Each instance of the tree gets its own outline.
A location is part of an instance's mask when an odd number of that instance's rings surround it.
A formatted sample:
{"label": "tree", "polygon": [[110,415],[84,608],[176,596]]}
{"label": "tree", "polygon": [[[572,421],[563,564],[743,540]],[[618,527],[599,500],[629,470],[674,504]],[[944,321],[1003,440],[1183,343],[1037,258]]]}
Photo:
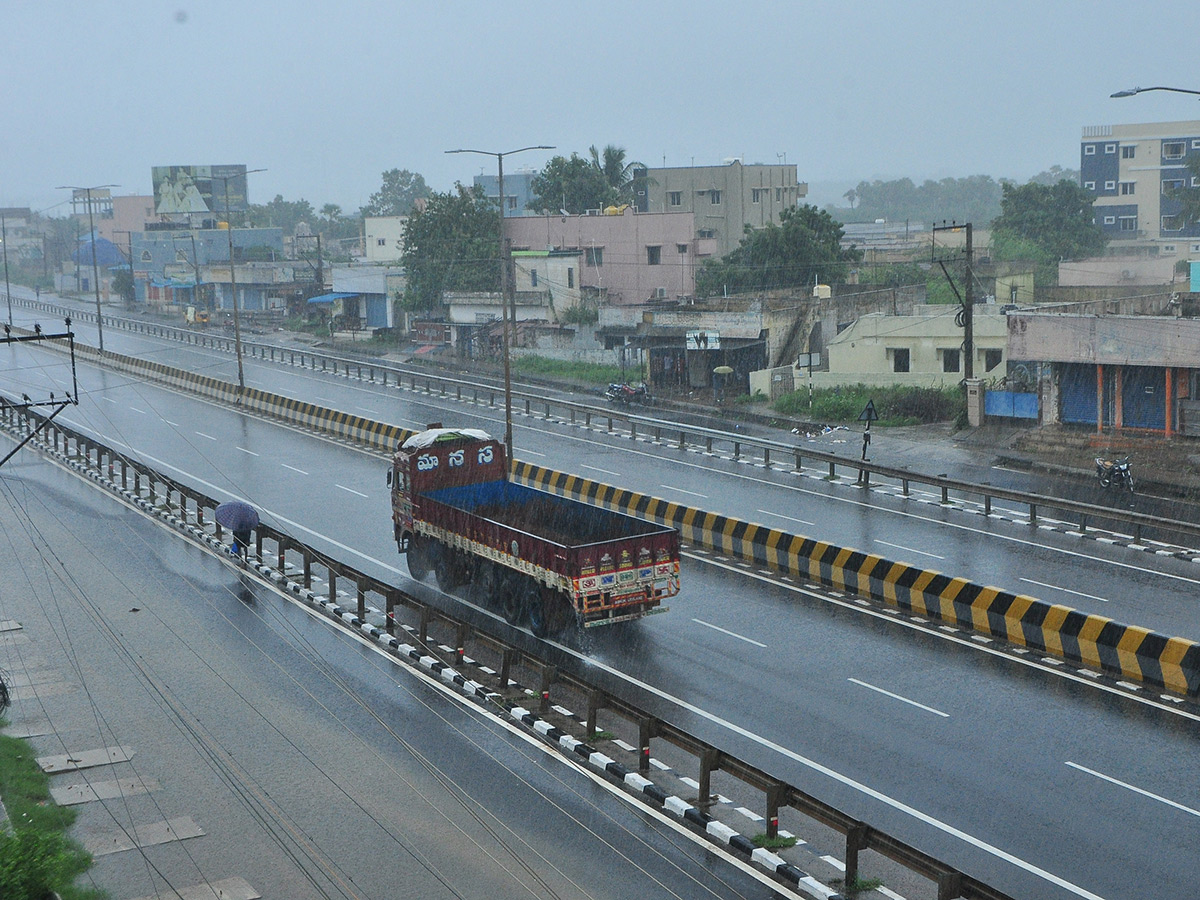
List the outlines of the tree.
{"label": "tree", "polygon": [[569,214],[581,214],[590,209],[602,209],[610,195],[610,187],[601,168],[573,152],[570,157],[556,156],[550,159],[532,182],[531,189],[533,197],[528,206],[535,211],[556,213],[563,209]]}
{"label": "tree", "polygon": [[431,193],[424,209],[413,213],[405,225],[403,263],[407,271],[407,284],[403,302],[407,309],[433,311],[440,302],[444,291],[498,291],[500,287],[499,260],[499,210],[495,200],[487,198],[479,186],[469,189],[458,182],[450,193]]}
{"label": "tree", "polygon": [[327,203],[321,207],[320,213],[326,220],[328,224],[333,225],[342,217],[342,209],[339,204],[331,203]]}
{"label": "tree", "polygon": [[267,204],[251,204],[248,209],[247,218],[251,227],[279,227],[287,234],[294,234],[297,226],[301,221],[311,224],[316,221],[317,215],[311,204],[307,200],[287,201],[279,194]]}
{"label": "tree", "polygon": [[857,191],[852,188],[842,195],[848,202],[851,209],[854,209],[858,196]]}
{"label": "tree", "polygon": [[114,275],[112,281],[112,290],[127,304],[132,304],[135,300],[135,288],[134,281],[131,270],[125,266],[117,270]]}
{"label": "tree", "polygon": [[759,229],[747,228],[739,247],[722,259],[706,261],[697,275],[697,294],[704,296],[726,292],[735,293],[811,284],[818,280],[824,283],[844,280],[848,273],[849,264],[861,260],[863,253],[855,248],[844,249],[839,245],[844,232],[840,224],[826,212],[809,205],[784,209],[778,225],[771,223]]}
{"label": "tree", "polygon": [[1099,227],[1093,223],[1092,194],[1075,182],[1061,180],[1053,186],[1031,183],[1019,186],[1008,184],[1004,185],[1001,215],[992,222],[992,253],[997,259],[1028,260],[1036,264],[1035,279],[1052,285],[1057,282],[1057,263],[1061,260],[1076,259],[1099,255],[1108,241]]}
{"label": "tree", "polygon": [[1041,172],[1029,179],[1029,183],[1034,183],[1052,186],[1062,180],[1067,180],[1079,182],[1080,178],[1080,172],[1076,169],[1066,169],[1057,165],[1052,165],[1049,169]]}
{"label": "tree", "polygon": [[635,161],[625,162],[626,149],[609,144],[600,153],[593,144],[589,149],[592,167],[601,173],[607,189],[602,206],[632,204],[636,202],[636,193],[645,177],[634,175],[638,170],[647,168],[642,163]]}
{"label": "tree", "polygon": [[[1001,184],[985,174],[961,178],[945,178],[938,181],[927,180],[919,186],[907,178],[889,181],[861,182],[843,195],[854,214],[847,221],[870,222],[880,218],[893,222],[933,223],[948,220],[985,222],[1000,214]],[[830,207],[829,211],[835,215],[845,211]]]}
{"label": "tree", "polygon": [[431,197],[432,193],[421,174],[412,172],[406,169],[392,169],[382,173],[382,184],[380,190],[371,195],[367,204],[360,211],[360,216],[408,216],[418,200]]}

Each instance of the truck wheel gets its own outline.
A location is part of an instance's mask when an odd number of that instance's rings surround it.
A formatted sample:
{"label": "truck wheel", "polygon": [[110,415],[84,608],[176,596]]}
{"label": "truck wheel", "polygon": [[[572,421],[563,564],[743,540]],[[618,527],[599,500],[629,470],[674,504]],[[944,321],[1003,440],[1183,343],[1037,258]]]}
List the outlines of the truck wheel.
{"label": "truck wheel", "polygon": [[406,559],[411,578],[419,582],[424,581],[431,570],[432,564],[429,555],[428,539],[421,535],[412,534],[409,539],[409,544]]}
{"label": "truck wheel", "polygon": [[446,593],[466,583],[469,579],[466,565],[460,553],[439,543],[435,563],[435,575],[439,588]]}
{"label": "truck wheel", "polygon": [[501,592],[501,612],[508,623],[516,627],[520,627],[524,624],[532,605],[530,601],[531,593],[536,596],[537,584],[530,579],[520,576],[515,576],[505,580]]}

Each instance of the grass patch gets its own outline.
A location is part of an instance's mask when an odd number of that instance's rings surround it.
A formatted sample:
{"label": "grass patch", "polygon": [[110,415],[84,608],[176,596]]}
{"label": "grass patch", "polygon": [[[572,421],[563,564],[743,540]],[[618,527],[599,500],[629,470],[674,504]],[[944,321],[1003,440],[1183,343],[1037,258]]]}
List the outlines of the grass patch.
{"label": "grass patch", "polygon": [[752,842],[756,847],[772,850],[785,849],[794,846],[797,842],[797,838],[793,837],[785,837],[777,836],[773,838],[768,837],[766,833],[759,833],[750,838]]}
{"label": "grass patch", "polygon": [[591,735],[590,740],[611,740],[615,738],[615,734],[609,731],[601,730],[595,732]]}
{"label": "grass patch", "polygon": [[[620,366],[555,359],[533,355],[523,355],[513,358],[511,363],[513,370],[521,374],[570,379],[590,384],[603,385],[623,380]],[[635,382],[640,380],[640,373],[635,369],[626,368],[623,379]]]}
{"label": "grass patch", "polygon": [[879,878],[868,878],[858,877],[853,883],[848,885],[842,879],[837,879],[831,882],[831,884],[842,884],[844,888],[844,893],[850,896],[855,896],[860,893],[864,893],[876,890],[884,885],[884,881]]}
{"label": "grass patch", "polygon": [[875,425],[882,426],[915,425],[954,420],[965,415],[965,397],[958,387],[939,388],[910,386],[875,387],[858,384],[814,390],[811,413],[807,389],[787,393],[776,400],[771,408],[785,415],[799,416],[822,422],[856,422],[869,401],[873,403],[879,418]]}
{"label": "grass patch", "polygon": [[[65,834],[76,818],[75,810],[57,806],[50,801],[49,778],[36,763],[34,751],[28,742],[0,734],[0,791],[9,819],[0,829],[0,896],[8,900],[42,900],[55,890],[66,900],[107,900],[108,894],[95,888],[75,886],[75,879],[90,868],[93,858]],[[0,719],[0,727],[8,723]]]}

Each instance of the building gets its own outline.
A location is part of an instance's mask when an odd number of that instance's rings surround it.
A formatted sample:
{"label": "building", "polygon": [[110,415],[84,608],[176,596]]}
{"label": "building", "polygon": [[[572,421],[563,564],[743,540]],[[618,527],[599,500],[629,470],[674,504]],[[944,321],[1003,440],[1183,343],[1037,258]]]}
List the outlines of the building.
{"label": "building", "polygon": [[324,295],[341,301],[334,314],[341,315],[344,328],[391,328],[396,326],[394,301],[402,298],[405,288],[404,269],[395,266],[368,265],[364,266],[337,266],[332,269],[332,295]]}
{"label": "building", "polygon": [[[506,175],[504,181],[505,194],[504,213],[505,217],[535,215],[539,214],[528,208],[534,197],[532,185],[539,172],[533,169],[523,168]],[[499,195],[498,175],[481,175],[474,176],[473,183],[474,187],[482,187],[485,197],[496,199]]]}
{"label": "building", "polygon": [[644,196],[639,196],[636,203],[639,212],[660,213],[690,213],[695,216],[696,238],[715,242],[713,254],[723,256],[739,246],[746,225],[759,229],[769,223],[778,224],[783,210],[798,205],[807,194],[807,184],[797,181],[797,167],[793,164],[743,164],[741,160],[734,159],[721,166],[703,166],[648,168],[634,174],[645,177]]}
{"label": "building", "polygon": [[225,228],[191,229],[184,227],[165,227],[132,234],[133,274],[136,300],[153,305],[193,305],[211,309],[233,309],[231,275],[236,280],[239,308],[250,311],[284,307],[296,290],[294,263],[284,259],[282,232],[281,228],[233,229],[234,270],[231,274],[229,255],[230,233]]}
{"label": "building", "polygon": [[1173,315],[1098,315],[1031,312],[1021,311],[1009,315],[1008,355],[1011,360],[1048,369],[1050,377],[1042,378],[1042,421],[1086,426],[1099,432],[1126,430],[1156,432],[1170,438],[1175,432],[1200,436],[1200,318],[1180,318]]}
{"label": "building", "polygon": [[365,245],[365,256],[368,262],[378,264],[397,263],[401,260],[404,250],[404,234],[409,216],[389,216],[387,217],[366,217],[364,221]]}
{"label": "building", "polygon": [[569,264],[563,273],[565,290],[580,290],[583,295],[595,298],[597,305],[636,305],[650,300],[681,299],[694,297],[695,269],[702,258],[714,252],[714,242],[696,239],[695,217],[689,212],[640,213],[629,207],[614,214],[564,216],[560,215],[513,217],[506,225],[506,235],[514,251],[570,251],[580,256],[579,268]]}
{"label": "building", "polygon": [[[965,376],[963,353],[964,330],[956,321],[958,305],[922,305],[914,307],[912,315],[893,315],[874,313],[860,316],[852,323],[824,343],[828,370],[811,373],[815,387],[831,387],[842,384],[945,386],[957,385]],[[1006,316],[993,304],[976,304],[973,318],[974,378],[995,378],[1006,374],[1006,348],[1008,336]],[[769,394],[768,388],[756,383],[755,388]]]}
{"label": "building", "polygon": [[1200,188],[1200,179],[1188,169],[1188,163],[1200,159],[1200,120],[1161,123],[1091,126],[1083,128],[1081,147],[1081,179],[1083,187],[1094,196],[1095,221],[1113,243],[1109,252],[1119,251],[1121,243],[1140,247],[1146,252],[1171,256],[1200,253],[1200,223],[1181,221],[1179,201],[1168,196],[1173,189],[1187,185]]}
{"label": "building", "polygon": [[43,255],[43,232],[34,224],[34,215],[29,207],[0,208],[3,234],[0,238],[3,242],[3,249],[11,265],[20,261],[40,260]]}
{"label": "building", "polygon": [[[131,233],[144,231],[147,226],[160,221],[154,210],[155,197],[151,196],[127,195],[109,197],[111,215],[106,215],[95,220],[96,229],[101,237],[110,241],[128,251]],[[81,217],[84,228],[87,222],[86,211]]]}

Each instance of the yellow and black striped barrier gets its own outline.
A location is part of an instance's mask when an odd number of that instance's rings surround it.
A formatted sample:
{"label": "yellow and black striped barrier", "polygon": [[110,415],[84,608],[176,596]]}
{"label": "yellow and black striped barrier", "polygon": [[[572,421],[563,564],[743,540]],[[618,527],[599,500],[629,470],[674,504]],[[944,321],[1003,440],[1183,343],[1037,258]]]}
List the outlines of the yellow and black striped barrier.
{"label": "yellow and black striped barrier", "polygon": [[[897,609],[1095,668],[1126,680],[1149,684],[1195,698],[1200,692],[1200,644],[1018,594],[806,537],[686,506],[532,464],[512,462],[513,478],[521,483],[677,528],[685,541],[728,556],[759,564],[780,572],[878,600]],[[132,357],[105,353],[103,361],[116,368],[296,424],[359,443],[390,454],[413,431],[249,387],[239,394],[236,384]],[[77,345],[81,355],[97,358],[95,349]]]}

